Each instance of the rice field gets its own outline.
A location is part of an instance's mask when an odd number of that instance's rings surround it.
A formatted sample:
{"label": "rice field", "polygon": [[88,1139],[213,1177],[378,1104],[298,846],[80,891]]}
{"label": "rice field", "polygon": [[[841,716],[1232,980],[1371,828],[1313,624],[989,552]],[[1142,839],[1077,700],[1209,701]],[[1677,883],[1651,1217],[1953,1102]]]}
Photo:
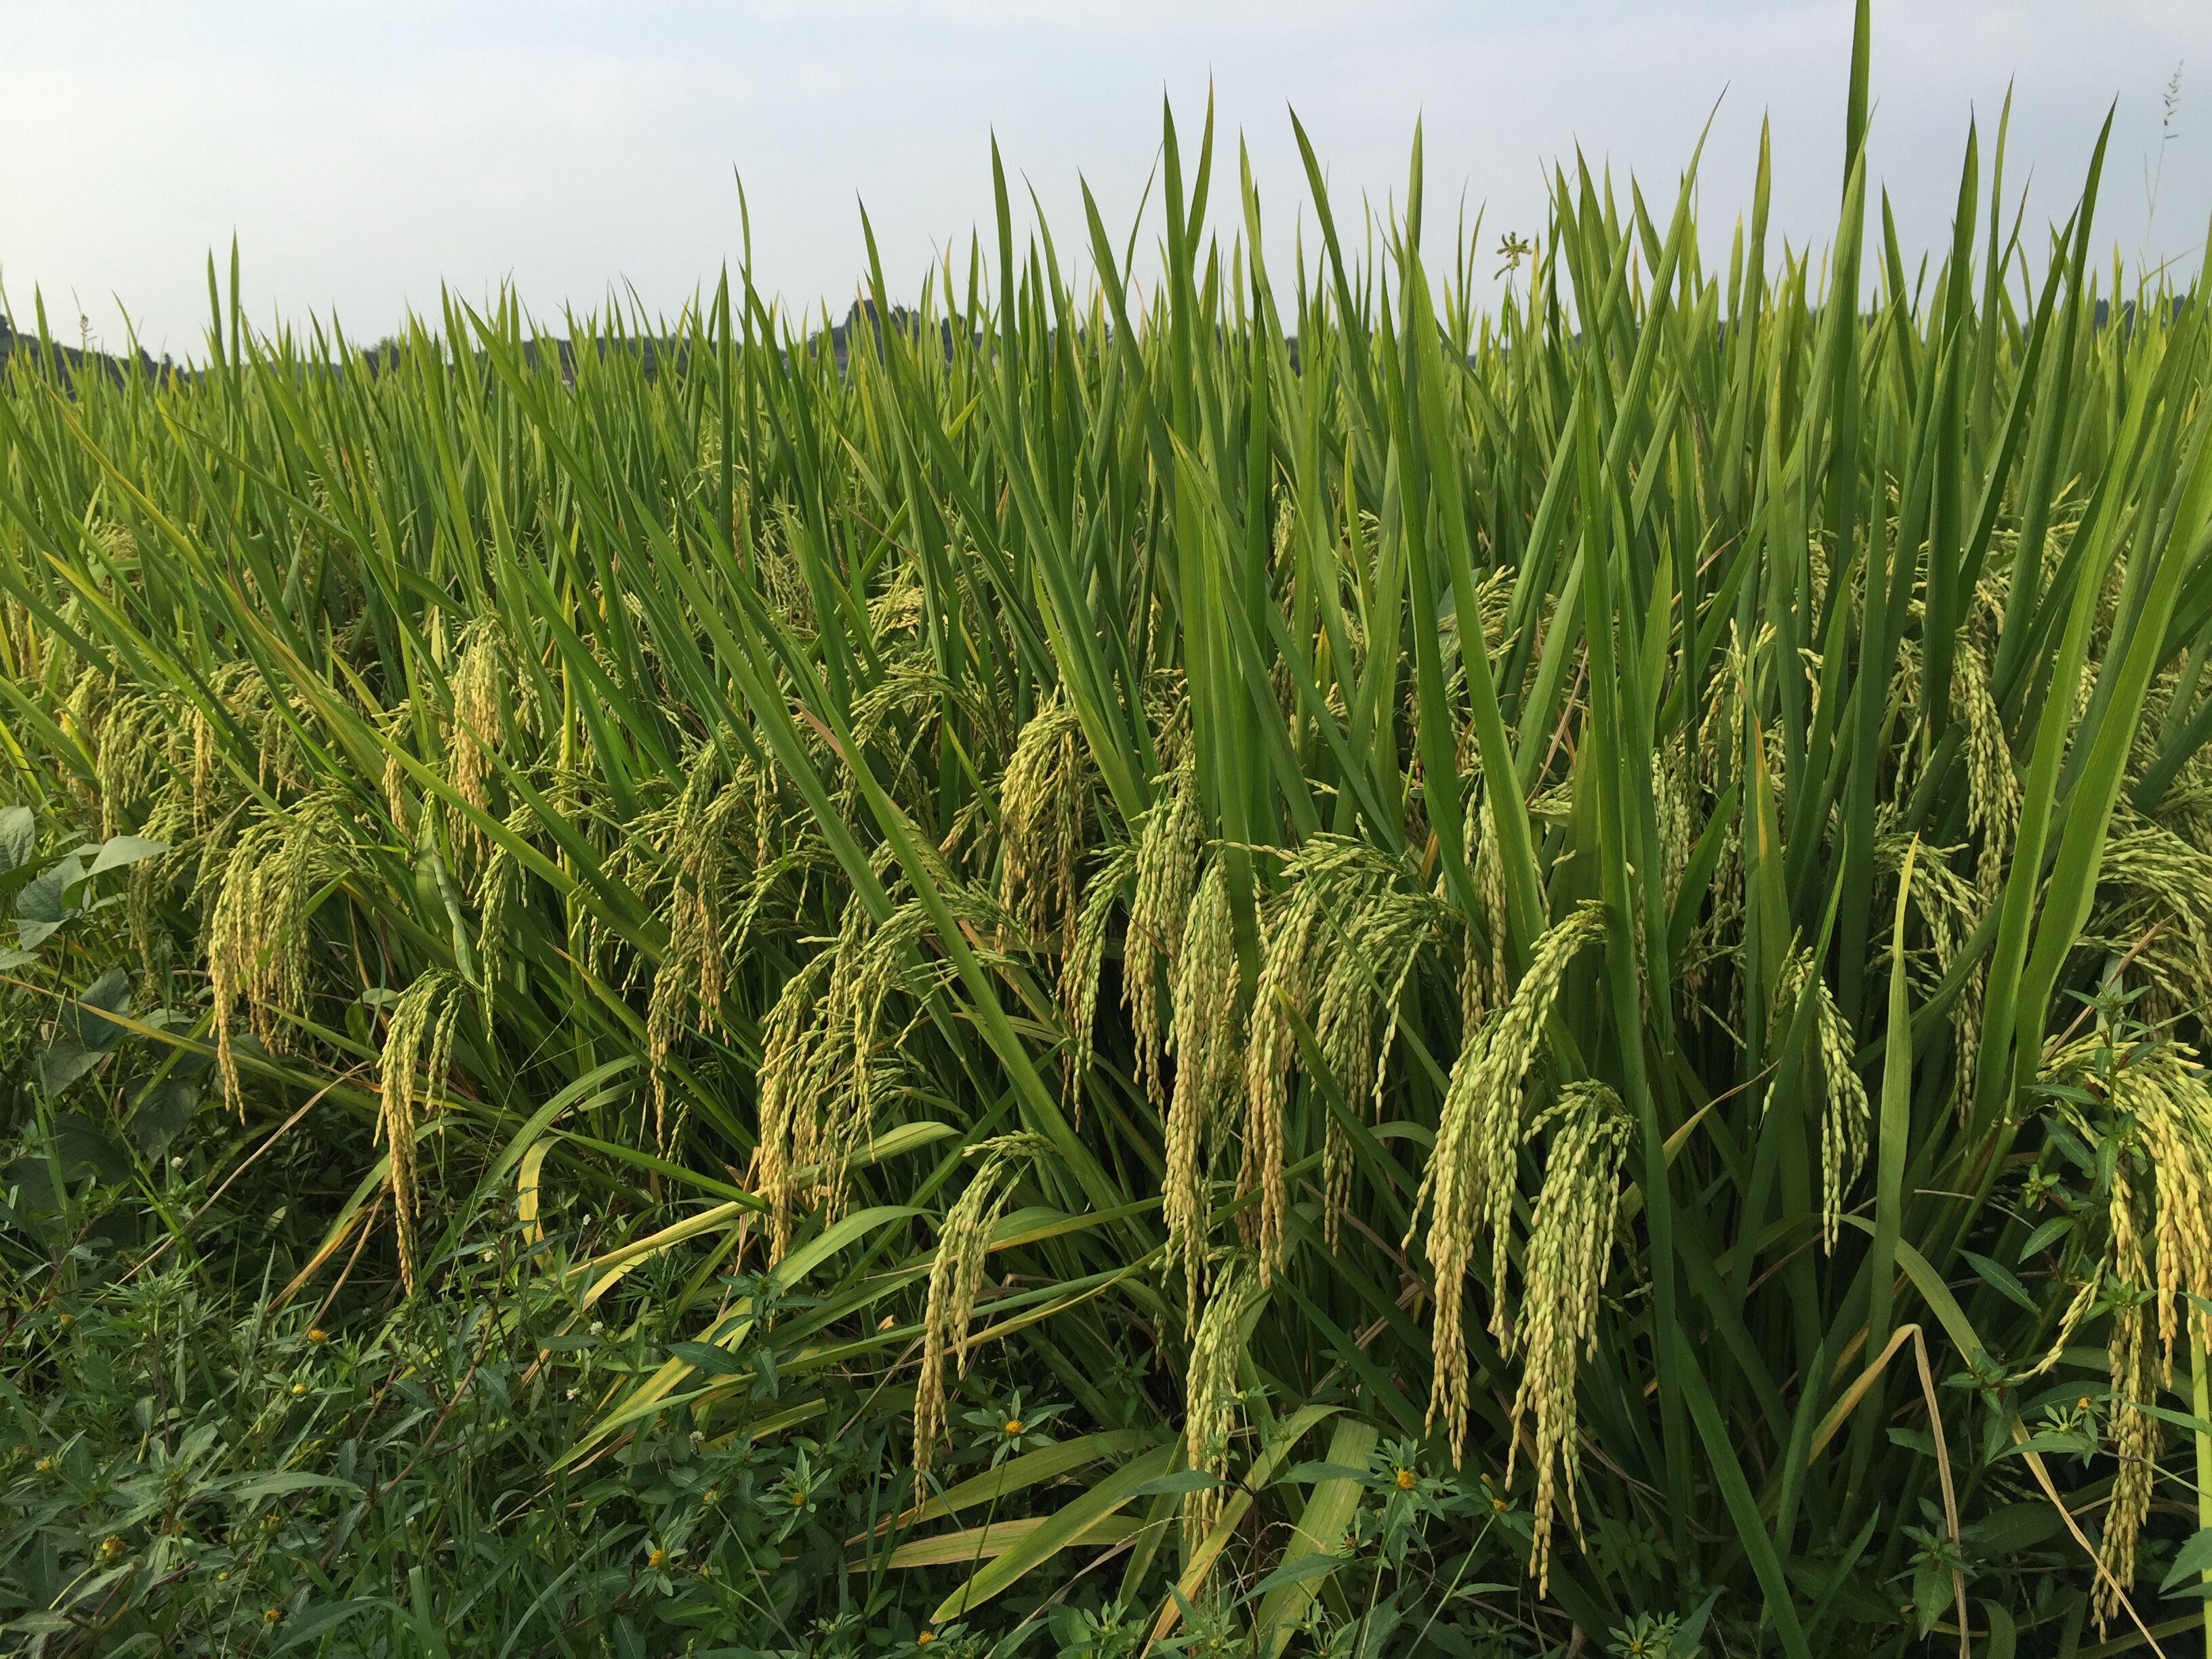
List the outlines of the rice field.
{"label": "rice field", "polygon": [[1698,222],[1695,165],[1664,191],[1563,167],[1541,234],[1506,239],[1426,213],[1419,148],[1390,210],[1329,200],[1321,157],[1265,193],[1212,125],[1164,128],[1156,241],[1101,217],[1021,238],[1002,167],[994,234],[915,283],[877,267],[838,344],[732,271],[678,319],[573,318],[557,351],[514,300],[445,308],[372,354],[328,325],[257,328],[214,269],[206,351],[190,371],[94,373],[19,337],[0,415],[0,1085],[5,1087],[0,1614],[27,1653],[1577,1655],[2194,1652],[2212,1567],[2212,1089],[2202,1061],[2212,975],[2212,349],[2197,290],[2106,263],[2094,227],[2103,141],[2063,224],[2024,226],[1999,125],[1966,137],[1948,246],[1911,254],[1863,162],[1869,70],[1862,20],[1834,238],[1809,250],[1768,235],[1768,167],[1735,229]]}

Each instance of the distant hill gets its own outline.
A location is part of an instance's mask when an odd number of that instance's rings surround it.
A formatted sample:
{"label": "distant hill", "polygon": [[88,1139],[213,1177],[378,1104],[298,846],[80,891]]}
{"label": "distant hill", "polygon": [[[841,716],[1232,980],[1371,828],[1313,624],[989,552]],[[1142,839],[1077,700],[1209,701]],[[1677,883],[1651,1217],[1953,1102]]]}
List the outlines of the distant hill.
{"label": "distant hill", "polygon": [[[0,373],[17,352],[33,359],[49,350],[65,380],[91,369],[119,380],[131,368],[151,376],[194,375],[198,369],[165,356],[158,360],[142,349],[133,356],[112,354],[49,341],[43,348],[37,336],[15,330],[9,318],[0,313]],[[641,336],[593,337],[580,340],[544,335],[524,342],[525,360],[533,366],[548,355],[559,363],[563,380],[573,381],[576,361],[587,350],[601,357],[624,353],[637,356],[648,376],[656,374],[663,361],[672,361],[680,373],[689,349],[684,341]],[[863,301],[852,305],[843,321],[807,337],[807,348],[817,352],[827,347],[841,372],[846,368],[851,346],[880,336],[884,327],[872,302]],[[397,362],[399,342],[388,338],[361,349],[373,373]],[[919,313],[896,306],[889,313],[888,326],[919,340],[927,330]],[[936,325],[944,353],[949,360],[956,337],[954,322],[944,319]]]}
{"label": "distant hill", "polygon": [[[141,348],[133,358],[50,342],[45,349],[52,351],[65,378],[84,372],[88,368],[120,380],[130,368],[149,375],[158,376],[185,372],[168,358],[156,359]],[[0,372],[4,370],[11,356],[18,351],[34,357],[43,349],[37,337],[16,331],[9,318],[0,313]]]}

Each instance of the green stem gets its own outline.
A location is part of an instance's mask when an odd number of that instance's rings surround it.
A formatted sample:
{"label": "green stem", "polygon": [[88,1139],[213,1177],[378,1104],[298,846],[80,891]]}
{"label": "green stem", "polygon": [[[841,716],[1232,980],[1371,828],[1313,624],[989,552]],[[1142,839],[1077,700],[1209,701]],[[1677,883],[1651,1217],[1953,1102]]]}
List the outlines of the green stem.
{"label": "green stem", "polygon": [[[2197,1476],[2197,1498],[2200,1528],[2212,1527],[2212,1434],[2201,1427],[2194,1431]],[[2208,1377],[2207,1355],[2203,1345],[2192,1338],[2190,1347],[2192,1414],[2202,1423],[2212,1420],[2212,1377]],[[2212,1659],[2212,1597],[2206,1601],[2206,1650],[2208,1659]],[[2201,1575],[2205,1584],[2212,1587],[2212,1568]]]}

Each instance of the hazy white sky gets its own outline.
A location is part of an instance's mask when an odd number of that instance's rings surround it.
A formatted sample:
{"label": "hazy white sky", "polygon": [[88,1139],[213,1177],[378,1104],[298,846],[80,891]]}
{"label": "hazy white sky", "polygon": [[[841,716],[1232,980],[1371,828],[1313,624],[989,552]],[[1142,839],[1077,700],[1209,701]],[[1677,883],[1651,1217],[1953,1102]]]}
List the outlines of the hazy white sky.
{"label": "hazy white sky", "polygon": [[[447,285],[474,300],[508,280],[543,319],[627,283],[651,309],[673,311],[740,247],[735,171],[746,181],[760,281],[788,301],[844,307],[866,264],[856,203],[868,206],[895,291],[910,296],[936,251],[991,222],[990,135],[1041,198],[1065,258],[1083,240],[1078,175],[1089,179],[1111,224],[1125,225],[1156,157],[1164,91],[1194,141],[1211,76],[1224,133],[1249,139],[1274,243],[1306,195],[1285,109],[1297,110],[1328,168],[1338,206],[1401,193],[1413,120],[1425,117],[1432,233],[1461,193],[1487,210],[1483,239],[1542,228],[1542,162],[1580,149],[1668,198],[1711,107],[1722,100],[1700,179],[1709,246],[1748,203],[1760,117],[1773,120],[1776,234],[1825,241],[1836,200],[1850,21],[1849,0],[1577,0],[1573,3],[1279,0],[922,0],[793,3],[465,0],[178,4],[175,0],[0,0],[0,282],[21,322],[41,289],[56,331],[120,344],[125,310],[153,349],[196,354],[206,317],[205,254],[240,240],[247,308],[257,319],[335,313],[357,337],[377,337]],[[2098,223],[2100,246],[2194,266],[2212,203],[2212,6],[2190,0],[1877,0],[1871,157],[1909,243],[1925,248],[1945,234],[1970,112],[1990,132],[2008,81],[2015,88],[2007,184],[2029,180],[2032,226],[2071,204],[2108,104],[2118,112]],[[2181,67],[2175,136],[2161,144],[2162,98]],[[2155,216],[2147,213],[2145,169],[2165,159]]]}

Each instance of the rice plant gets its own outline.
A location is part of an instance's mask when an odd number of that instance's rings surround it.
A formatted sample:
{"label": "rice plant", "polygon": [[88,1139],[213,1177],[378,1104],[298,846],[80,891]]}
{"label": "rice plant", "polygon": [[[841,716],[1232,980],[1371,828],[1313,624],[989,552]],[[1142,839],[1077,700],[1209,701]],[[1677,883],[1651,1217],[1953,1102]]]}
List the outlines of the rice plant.
{"label": "rice plant", "polygon": [[[99,377],[20,349],[0,404],[0,666],[20,946],[8,957],[20,1114],[117,1135],[184,1066],[207,1081],[185,1139],[300,1120],[352,1174],[282,1275],[447,1296],[507,1206],[538,1267],[485,1317],[549,1363],[618,1306],[636,1365],[600,1370],[538,1501],[665,1437],[778,1465],[761,1588],[650,1638],[729,1651],[862,1651],[865,1634],[957,1652],[1577,1652],[2118,1651],[2195,1630],[2212,1563],[2212,1091],[2201,1062],[2212,972],[2212,351],[2198,295],[2094,260],[2101,137],[2073,214],[2045,239],[2022,228],[1996,135],[1970,129],[1943,257],[1911,262],[1864,161],[1869,52],[1861,11],[1836,235],[1824,252],[1769,240],[1767,164],[1731,240],[1698,234],[1694,164],[1669,198],[1562,167],[1543,228],[1509,227],[1515,286],[1486,309],[1481,227],[1427,224],[1419,143],[1392,210],[1344,218],[1310,146],[1295,212],[1164,118],[1157,264],[1086,204],[1081,282],[1044,228],[1019,239],[1001,167],[995,240],[932,271],[907,310],[878,265],[839,342],[732,274],[676,320],[572,317],[556,350],[511,300],[445,309],[374,356],[331,327],[249,328],[232,268],[197,373]],[[67,1025],[106,1045],[73,1077],[39,1062]],[[55,1249],[15,1243],[33,1304]],[[545,1651],[602,1639],[549,1619]],[[112,877],[78,842],[126,841]],[[169,1177],[125,1146],[144,1194]]]}

